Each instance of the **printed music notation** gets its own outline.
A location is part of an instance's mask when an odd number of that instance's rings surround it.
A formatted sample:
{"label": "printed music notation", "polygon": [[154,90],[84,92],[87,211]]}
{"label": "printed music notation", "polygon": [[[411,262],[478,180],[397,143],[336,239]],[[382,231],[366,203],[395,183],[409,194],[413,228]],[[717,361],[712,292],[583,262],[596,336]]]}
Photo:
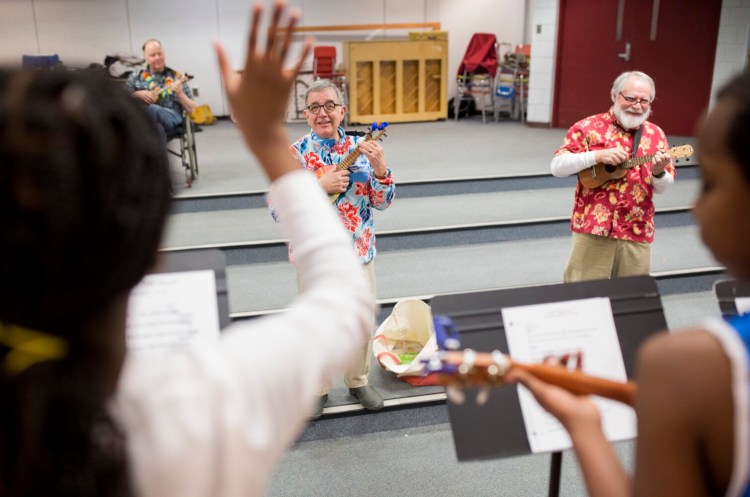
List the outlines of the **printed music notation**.
{"label": "printed music notation", "polygon": [[[549,356],[559,356],[565,353],[582,352],[584,373],[623,382],[627,379],[609,299],[604,297],[507,308],[503,308],[502,313],[510,354],[513,359],[522,362],[539,363]],[[532,452],[557,451],[572,447],[567,433],[557,420],[543,409],[523,386],[519,386],[519,396],[528,438]],[[636,419],[633,409],[618,402],[598,397],[592,397],[602,413],[602,423],[605,434],[610,441],[634,438],[636,434]]]}
{"label": "printed music notation", "polygon": [[200,270],[149,274],[131,291],[126,328],[126,338],[128,350],[132,352],[156,351],[162,352],[200,340],[216,340],[219,335],[219,318],[214,270]]}

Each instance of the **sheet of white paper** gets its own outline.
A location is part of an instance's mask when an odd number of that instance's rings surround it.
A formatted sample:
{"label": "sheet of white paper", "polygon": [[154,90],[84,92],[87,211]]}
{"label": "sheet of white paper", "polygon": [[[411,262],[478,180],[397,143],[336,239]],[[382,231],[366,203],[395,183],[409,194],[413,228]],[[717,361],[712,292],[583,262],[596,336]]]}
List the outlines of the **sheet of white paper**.
{"label": "sheet of white paper", "polygon": [[[520,362],[540,362],[550,355],[559,356],[564,353],[581,351],[583,358],[583,371],[588,374],[620,381],[626,381],[626,374],[612,314],[609,298],[588,299],[506,308],[502,312],[511,357]],[[519,386],[519,397],[527,433],[532,452],[557,451],[571,447],[570,438],[560,423],[542,408],[524,387]],[[621,403],[597,397],[591,397],[601,410],[605,435],[610,441],[627,439],[636,437],[636,418],[633,410]]]}
{"label": "sheet of white paper", "polygon": [[214,271],[209,270],[189,271],[149,274],[131,291],[128,310],[126,334],[129,351],[163,351],[200,340],[216,340],[219,335],[219,320]]}
{"label": "sheet of white paper", "polygon": [[735,299],[735,303],[739,314],[742,314],[750,312],[750,297],[739,297]]}

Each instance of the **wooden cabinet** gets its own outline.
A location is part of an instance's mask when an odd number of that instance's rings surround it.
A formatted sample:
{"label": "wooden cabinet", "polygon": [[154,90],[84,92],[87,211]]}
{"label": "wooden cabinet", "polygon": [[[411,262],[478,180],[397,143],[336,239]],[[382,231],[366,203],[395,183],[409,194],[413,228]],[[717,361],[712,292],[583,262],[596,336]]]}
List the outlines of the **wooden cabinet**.
{"label": "wooden cabinet", "polygon": [[348,42],[343,50],[348,82],[348,121],[353,123],[426,121],[447,118],[447,40],[403,41]]}

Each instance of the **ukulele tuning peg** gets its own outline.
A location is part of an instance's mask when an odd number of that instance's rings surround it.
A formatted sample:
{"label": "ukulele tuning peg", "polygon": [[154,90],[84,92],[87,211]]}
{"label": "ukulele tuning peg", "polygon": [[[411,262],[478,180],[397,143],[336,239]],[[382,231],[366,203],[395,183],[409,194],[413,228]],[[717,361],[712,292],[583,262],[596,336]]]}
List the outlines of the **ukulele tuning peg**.
{"label": "ukulele tuning peg", "polygon": [[457,384],[453,383],[446,386],[446,394],[449,401],[453,403],[458,405],[462,405],[465,401],[465,394],[461,386]]}
{"label": "ukulele tuning peg", "polygon": [[492,389],[491,385],[484,385],[478,393],[475,400],[476,405],[480,406],[484,406],[488,400]]}

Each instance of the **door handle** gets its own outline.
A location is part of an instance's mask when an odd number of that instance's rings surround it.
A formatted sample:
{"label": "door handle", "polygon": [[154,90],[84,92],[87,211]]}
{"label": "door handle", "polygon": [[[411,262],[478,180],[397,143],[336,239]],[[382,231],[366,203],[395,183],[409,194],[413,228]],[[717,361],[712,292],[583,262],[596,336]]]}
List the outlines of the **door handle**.
{"label": "door handle", "polygon": [[628,62],[630,61],[631,51],[631,44],[628,42],[626,42],[625,47],[625,52],[617,54],[619,55],[617,56],[625,61]]}

